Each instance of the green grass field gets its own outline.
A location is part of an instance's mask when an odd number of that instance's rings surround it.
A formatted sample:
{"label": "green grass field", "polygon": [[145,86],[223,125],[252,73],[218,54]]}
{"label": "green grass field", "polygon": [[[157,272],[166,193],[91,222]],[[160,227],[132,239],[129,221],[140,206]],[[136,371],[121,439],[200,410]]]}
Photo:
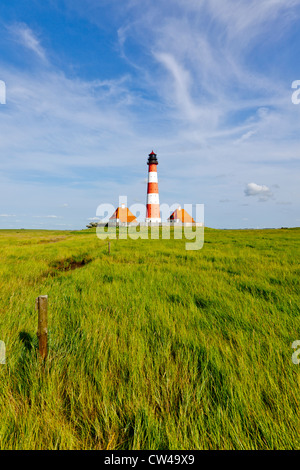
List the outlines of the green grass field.
{"label": "green grass field", "polygon": [[[300,449],[300,366],[292,363],[292,342],[300,339],[299,275],[300,229],[225,231],[206,229],[204,247],[198,251],[185,251],[185,240],[111,240],[111,252],[109,256],[106,241],[99,240],[94,231],[71,232],[31,231],[0,231],[0,339],[6,343],[6,365],[0,365],[0,449],[185,449]],[[49,354],[44,368],[38,357],[36,297],[46,294],[49,299]]]}

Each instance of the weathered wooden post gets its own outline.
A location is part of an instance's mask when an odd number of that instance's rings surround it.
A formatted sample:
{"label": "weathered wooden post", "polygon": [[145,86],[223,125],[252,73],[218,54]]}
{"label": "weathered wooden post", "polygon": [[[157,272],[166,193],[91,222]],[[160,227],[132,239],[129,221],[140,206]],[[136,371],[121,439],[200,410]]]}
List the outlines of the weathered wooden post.
{"label": "weathered wooden post", "polygon": [[36,309],[38,309],[38,329],[37,334],[39,341],[39,352],[42,359],[45,360],[47,356],[47,321],[48,299],[48,295],[39,296],[36,300]]}
{"label": "weathered wooden post", "polygon": [[110,242],[108,242],[108,254],[110,254]]}
{"label": "weathered wooden post", "polygon": [[0,341],[0,364],[6,364],[6,347],[4,341]]}

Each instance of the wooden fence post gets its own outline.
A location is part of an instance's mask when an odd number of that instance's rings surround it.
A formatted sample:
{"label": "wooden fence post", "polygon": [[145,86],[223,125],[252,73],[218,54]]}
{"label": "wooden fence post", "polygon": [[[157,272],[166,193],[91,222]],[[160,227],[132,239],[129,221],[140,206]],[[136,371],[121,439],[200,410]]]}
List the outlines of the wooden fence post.
{"label": "wooden fence post", "polygon": [[110,254],[110,242],[108,242],[108,254]]}
{"label": "wooden fence post", "polygon": [[47,321],[48,299],[48,295],[39,296],[36,300],[36,307],[38,310],[38,330],[37,334],[39,341],[39,352],[42,359],[45,360],[47,356]]}

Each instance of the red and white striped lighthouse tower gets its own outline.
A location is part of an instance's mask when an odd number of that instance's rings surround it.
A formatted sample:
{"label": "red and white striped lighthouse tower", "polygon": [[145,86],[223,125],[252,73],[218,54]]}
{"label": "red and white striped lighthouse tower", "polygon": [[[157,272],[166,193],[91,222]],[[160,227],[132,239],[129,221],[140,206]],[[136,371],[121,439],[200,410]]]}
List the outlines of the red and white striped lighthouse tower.
{"label": "red and white striped lighthouse tower", "polygon": [[159,194],[158,188],[157,167],[158,163],[157,159],[157,155],[153,151],[149,154],[148,163],[147,161],[148,167],[148,175],[147,198],[146,223],[160,223],[161,221],[160,215]]}

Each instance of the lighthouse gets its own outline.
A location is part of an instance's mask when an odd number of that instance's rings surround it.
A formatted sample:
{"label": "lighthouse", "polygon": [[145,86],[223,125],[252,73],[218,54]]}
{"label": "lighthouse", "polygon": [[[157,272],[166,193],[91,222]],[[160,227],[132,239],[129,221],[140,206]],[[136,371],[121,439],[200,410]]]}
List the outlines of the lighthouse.
{"label": "lighthouse", "polygon": [[160,212],[159,197],[158,184],[157,171],[157,167],[158,163],[157,156],[152,150],[148,157],[148,163],[147,161],[148,169],[148,176],[147,195],[146,218],[146,223],[161,223]]}

